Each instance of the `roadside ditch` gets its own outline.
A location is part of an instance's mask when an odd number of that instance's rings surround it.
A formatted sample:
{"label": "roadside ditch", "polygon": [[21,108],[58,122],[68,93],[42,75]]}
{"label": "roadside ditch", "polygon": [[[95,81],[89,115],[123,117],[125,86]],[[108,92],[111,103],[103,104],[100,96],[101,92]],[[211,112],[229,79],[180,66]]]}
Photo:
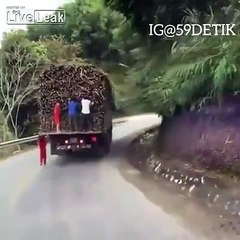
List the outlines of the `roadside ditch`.
{"label": "roadside ditch", "polygon": [[186,197],[191,199],[207,211],[211,211],[211,212],[219,222],[219,228],[225,232],[229,232],[240,238],[240,189],[238,180],[226,176],[215,172],[204,169],[198,166],[196,162],[189,163],[189,161],[184,161],[184,159],[179,159],[168,156],[168,155],[159,153],[157,138],[159,129],[155,128],[146,132],[142,135],[134,139],[129,146],[127,153],[127,156],[130,163],[132,165],[144,174],[149,175],[157,181],[159,180],[159,184],[164,181],[174,187],[174,190]]}

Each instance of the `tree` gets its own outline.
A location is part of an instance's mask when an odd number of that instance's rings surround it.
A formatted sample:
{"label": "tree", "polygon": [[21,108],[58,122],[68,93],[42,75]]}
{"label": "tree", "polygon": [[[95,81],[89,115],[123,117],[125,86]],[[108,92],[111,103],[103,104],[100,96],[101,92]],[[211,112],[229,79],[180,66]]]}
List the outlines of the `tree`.
{"label": "tree", "polygon": [[46,52],[43,46],[30,41],[26,39],[26,33],[23,31],[13,31],[5,35],[2,42],[0,68],[0,87],[1,91],[0,96],[0,111],[4,116],[4,129],[7,129],[9,125],[13,130],[15,139],[19,137],[24,129],[20,129],[20,124],[23,128],[22,121],[19,117],[21,106],[31,100],[38,86],[36,76],[38,73],[39,67],[44,61]]}
{"label": "tree", "polygon": [[84,1],[75,1],[64,5],[61,9],[64,8],[65,10],[66,18],[67,20],[65,24],[61,25],[29,25],[27,29],[28,35],[29,40],[37,41],[44,37],[48,37],[56,35],[58,36],[62,35],[67,41],[71,42],[73,33],[77,27],[76,20],[80,14],[84,11],[83,5]]}
{"label": "tree", "polygon": [[65,40],[64,36],[63,36],[51,35],[53,36],[45,37],[41,38],[37,43],[41,46],[43,46],[46,50],[46,57],[49,63],[54,64],[54,63],[75,62],[83,62],[84,60],[80,57],[82,54],[82,50],[81,46],[78,42],[76,43],[70,43]]}
{"label": "tree", "polygon": [[168,1],[164,0],[133,0],[129,2],[128,0],[105,0],[106,5],[111,7],[116,10],[121,12],[130,19],[132,20],[133,24],[139,32],[146,36],[148,35],[149,31],[149,24],[160,23],[165,25],[170,24],[176,25],[176,24],[182,23],[183,18],[189,14],[186,11],[187,9],[192,10],[196,10],[199,14],[200,18],[204,18],[205,13],[210,13],[210,5],[215,9],[219,9],[224,6],[228,4],[228,0],[215,1],[213,0],[205,0],[201,1],[195,0],[172,0]]}
{"label": "tree", "polygon": [[73,40],[81,42],[83,49],[85,57],[92,58],[99,61],[104,60],[112,60],[117,62],[121,58],[121,54],[124,54],[124,41],[127,42],[123,37],[124,36],[126,37],[131,35],[130,29],[126,20],[124,16],[115,11],[112,11],[110,8],[101,9],[91,12],[87,12],[83,15],[78,17],[77,22],[79,28],[73,32]]}
{"label": "tree", "polygon": [[63,6],[66,12],[67,22],[63,25],[30,26],[28,29],[28,38],[35,41],[41,39],[42,37],[57,36],[63,36],[66,41],[70,43],[80,43],[83,51],[83,56],[98,61],[109,61],[111,60],[117,62],[123,59],[128,51],[130,46],[135,38],[134,32],[132,31],[130,23],[123,14],[120,13],[104,6],[103,1],[97,0],[90,1],[86,0],[83,1],[77,0]]}
{"label": "tree", "polygon": [[[240,45],[238,36],[220,36],[208,37],[201,36],[197,37],[182,37],[175,43],[170,57],[163,69],[163,73],[151,83],[145,93],[145,97],[156,110],[162,114],[173,114],[177,106],[181,106],[183,108],[200,107],[206,98],[216,98],[220,109],[221,109],[224,94],[228,93],[232,93],[239,90],[240,84],[239,78],[240,74],[239,61]],[[238,32],[240,20],[240,12],[235,10],[235,14],[232,15],[231,22],[236,23],[235,31]],[[217,21],[214,15],[210,17],[212,22]],[[158,99],[157,104],[152,100]]]}
{"label": "tree", "polygon": [[66,4],[65,4],[61,7],[60,8],[65,10],[66,18],[67,20],[65,24],[61,25],[32,25],[28,26],[28,36],[30,40],[38,41],[41,37],[48,37],[54,35],[60,36],[60,35],[64,36],[65,40],[72,42],[72,35],[74,31],[78,30],[78,28],[82,26],[78,24],[82,22],[78,20],[81,18],[86,14],[90,12],[93,12],[103,7],[103,2],[100,0],[75,0],[71,2]]}

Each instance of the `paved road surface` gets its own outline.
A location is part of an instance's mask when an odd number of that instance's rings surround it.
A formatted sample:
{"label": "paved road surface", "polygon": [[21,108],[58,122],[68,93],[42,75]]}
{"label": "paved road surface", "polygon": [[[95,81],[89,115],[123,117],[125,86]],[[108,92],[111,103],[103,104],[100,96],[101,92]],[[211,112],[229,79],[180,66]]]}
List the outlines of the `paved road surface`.
{"label": "paved road surface", "polygon": [[47,166],[42,168],[38,165],[38,154],[35,150],[18,155],[0,163],[0,239],[7,240],[148,240],[198,240],[207,239],[191,231],[175,216],[169,214],[150,200],[121,174],[119,167],[124,160],[121,155],[124,143],[121,139],[137,131],[155,124],[161,121],[156,116],[147,115],[130,119],[125,123],[118,125],[114,128],[114,140],[120,142],[114,144],[112,153],[102,161],[92,160],[77,161],[78,159],[71,160],[57,157],[51,157]]}

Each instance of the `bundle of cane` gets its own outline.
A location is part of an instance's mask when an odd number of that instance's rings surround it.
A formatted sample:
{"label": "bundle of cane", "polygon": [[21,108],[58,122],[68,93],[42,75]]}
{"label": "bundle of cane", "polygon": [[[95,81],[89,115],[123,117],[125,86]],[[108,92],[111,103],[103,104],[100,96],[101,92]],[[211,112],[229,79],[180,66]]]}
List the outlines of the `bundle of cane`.
{"label": "bundle of cane", "polygon": [[69,130],[68,118],[66,113],[67,109],[67,105],[69,98],[74,97],[75,99],[80,101],[84,93],[90,101],[91,100],[94,104],[92,108],[92,112],[100,114],[93,114],[94,118],[92,121],[94,129],[99,129],[102,127],[104,115],[103,113],[104,107],[104,101],[110,101],[111,94],[110,89],[110,83],[106,73],[92,65],[83,65],[79,66],[71,65],[55,65],[50,67],[50,69],[43,71],[39,78],[40,82],[39,95],[39,100],[41,131],[47,132],[51,131],[53,125],[52,116],[54,105],[58,102],[60,103],[62,112],[61,125],[63,130]]}

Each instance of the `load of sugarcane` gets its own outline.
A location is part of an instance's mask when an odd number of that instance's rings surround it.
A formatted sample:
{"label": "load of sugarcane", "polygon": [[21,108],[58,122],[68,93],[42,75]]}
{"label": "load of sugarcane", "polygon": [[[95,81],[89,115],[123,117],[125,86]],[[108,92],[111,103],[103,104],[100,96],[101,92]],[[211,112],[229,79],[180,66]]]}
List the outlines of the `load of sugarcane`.
{"label": "load of sugarcane", "polygon": [[61,111],[61,129],[67,132],[70,128],[67,115],[67,106],[69,98],[75,98],[79,102],[84,94],[86,97],[94,103],[91,110],[92,120],[92,130],[99,130],[103,128],[104,112],[104,106],[107,101],[113,101],[111,87],[107,74],[93,65],[82,65],[78,66],[72,65],[53,65],[48,69],[43,71],[39,77],[40,85],[39,89],[40,129],[41,132],[50,132],[54,130],[53,117],[53,113],[54,105],[58,102],[60,103]]}

